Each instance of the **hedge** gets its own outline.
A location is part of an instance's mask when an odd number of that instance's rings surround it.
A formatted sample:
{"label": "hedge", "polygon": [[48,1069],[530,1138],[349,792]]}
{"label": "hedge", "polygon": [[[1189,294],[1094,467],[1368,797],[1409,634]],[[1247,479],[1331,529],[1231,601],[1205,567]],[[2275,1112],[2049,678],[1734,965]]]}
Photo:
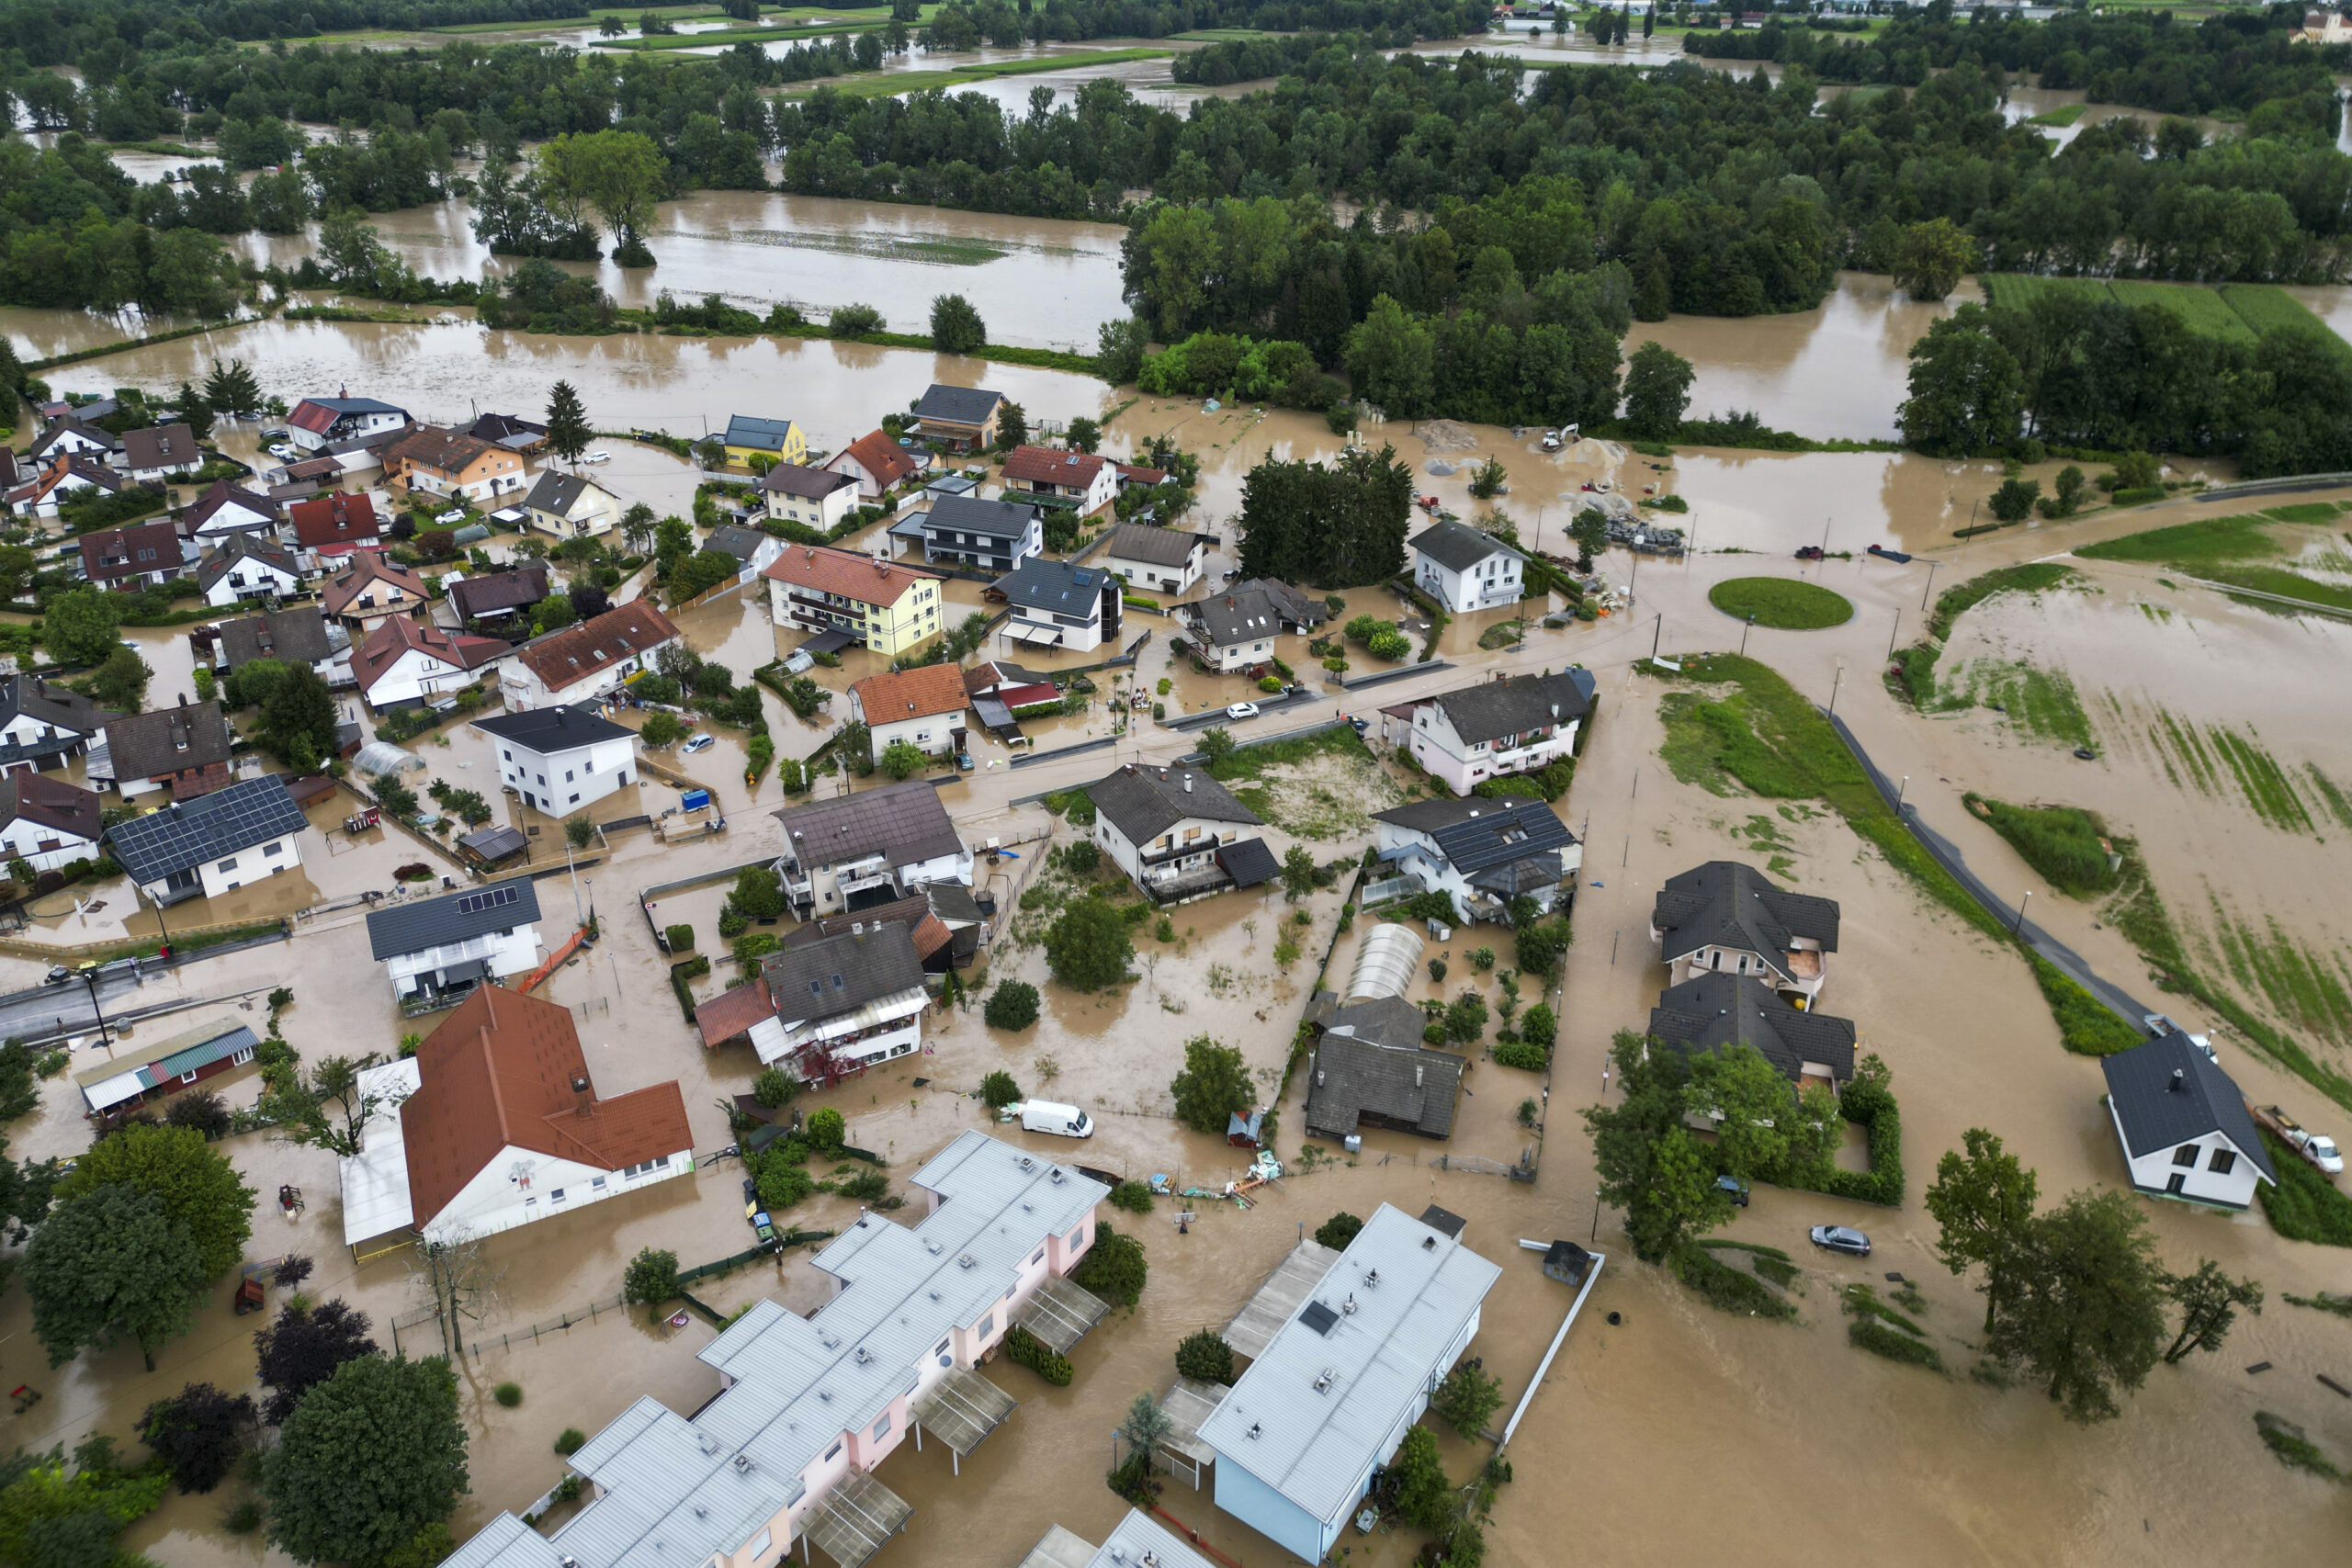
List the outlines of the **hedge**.
{"label": "hedge", "polygon": [[1943,1371],[1941,1357],[1932,1346],[1905,1335],[1867,1316],[1850,1324],[1848,1331],[1849,1342],[1858,1348],[1891,1360],[1925,1367],[1939,1372]]}
{"label": "hedge", "polygon": [[693,927],[689,922],[667,926],[665,935],[671,953],[689,953],[695,949],[695,938]]}
{"label": "hedge", "polygon": [[1708,1303],[1724,1311],[1770,1318],[1787,1319],[1796,1316],[1797,1308],[1751,1275],[1726,1265],[1698,1246],[1689,1246],[1678,1252],[1671,1262],[1677,1276]]}
{"label": "hedge", "polygon": [[1491,1051],[1491,1059],[1498,1065],[1532,1072],[1541,1072],[1548,1068],[1550,1052],[1543,1046],[1523,1040],[1498,1044]]}
{"label": "hedge", "polygon": [[1791,1179],[1774,1184],[1894,1207],[1902,1205],[1905,1189],[1901,1153],[1901,1127],[1898,1103],[1883,1081],[1859,1078],[1848,1084],[1839,1096],[1839,1108],[1846,1120],[1866,1128],[1870,1168],[1864,1173],[1830,1167],[1816,1184]]}
{"label": "hedge", "polygon": [[1015,1325],[1009,1328],[1002,1343],[1008,1359],[1036,1371],[1045,1381],[1055,1386],[1068,1386],[1073,1381],[1074,1369],[1067,1358],[1056,1352],[1023,1327]]}

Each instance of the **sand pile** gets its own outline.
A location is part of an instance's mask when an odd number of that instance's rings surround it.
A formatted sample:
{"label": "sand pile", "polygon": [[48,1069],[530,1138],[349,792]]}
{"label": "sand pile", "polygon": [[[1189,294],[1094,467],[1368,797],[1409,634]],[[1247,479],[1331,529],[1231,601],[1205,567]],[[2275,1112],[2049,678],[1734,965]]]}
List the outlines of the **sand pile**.
{"label": "sand pile", "polygon": [[1427,450],[1432,453],[1462,453],[1475,450],[1479,445],[1478,437],[1469,425],[1448,420],[1432,420],[1415,423],[1409,432],[1423,442]]}
{"label": "sand pile", "polygon": [[1565,462],[1599,467],[1611,467],[1623,463],[1627,450],[1618,443],[1585,436],[1569,446],[1563,455]]}

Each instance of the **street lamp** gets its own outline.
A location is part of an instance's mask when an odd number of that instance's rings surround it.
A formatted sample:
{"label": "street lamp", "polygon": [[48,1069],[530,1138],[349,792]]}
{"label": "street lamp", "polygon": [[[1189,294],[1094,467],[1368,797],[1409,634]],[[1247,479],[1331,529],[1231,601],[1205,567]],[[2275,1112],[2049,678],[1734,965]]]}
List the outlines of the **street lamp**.
{"label": "street lamp", "polygon": [[1740,656],[1744,658],[1748,636],[1755,623],[1755,615],[1752,611],[1747,618],[1746,624],[1743,627],[1742,638],[1740,648]]}
{"label": "street lamp", "polygon": [[95,961],[83,967],[82,974],[89,992],[93,1012],[97,1027],[100,1048],[111,1046],[99,998],[99,976],[102,965]]}

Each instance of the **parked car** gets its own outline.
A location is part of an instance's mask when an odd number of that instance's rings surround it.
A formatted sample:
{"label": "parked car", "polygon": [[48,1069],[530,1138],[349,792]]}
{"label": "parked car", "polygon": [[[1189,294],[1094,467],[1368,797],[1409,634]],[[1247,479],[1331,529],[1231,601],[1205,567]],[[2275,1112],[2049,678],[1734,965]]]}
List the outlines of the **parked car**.
{"label": "parked car", "polygon": [[1255,703],[1243,702],[1227,705],[1225,711],[1226,716],[1230,720],[1238,721],[1254,718],[1259,716],[1260,710]]}
{"label": "parked car", "polygon": [[588,451],[584,456],[582,461],[589,464],[602,464],[610,461],[610,453],[603,448]]}
{"label": "parked car", "polygon": [[288,443],[282,441],[271,445],[267,449],[269,455],[285,462],[296,461],[299,456],[297,449]]}
{"label": "parked car", "polygon": [[682,750],[683,754],[695,754],[711,748],[715,743],[715,737],[707,733],[697,735],[686,741]]}
{"label": "parked car", "polygon": [[284,442],[290,439],[289,432],[284,428],[270,428],[262,430],[259,434],[259,438],[266,443]]}
{"label": "parked car", "polygon": [[436,524],[448,525],[462,523],[467,514],[465,507],[458,506],[436,514],[435,520]]}
{"label": "parked car", "polygon": [[1750,1188],[1747,1180],[1727,1173],[1717,1176],[1714,1185],[1717,1189],[1728,1193],[1735,1206],[1747,1207],[1750,1202]]}
{"label": "parked car", "polygon": [[1809,1231],[1810,1238],[1816,1247],[1858,1257],[1871,1256],[1871,1245],[1868,1236],[1857,1229],[1837,1225],[1815,1225]]}
{"label": "parked car", "polygon": [[2345,1166],[2340,1151],[2332,1138],[2308,1131],[2276,1105],[2253,1107],[2256,1120],[2322,1172],[2332,1177],[2342,1173]]}
{"label": "parked car", "polygon": [[42,984],[46,986],[63,984],[74,977],[74,970],[66,966],[51,966],[43,977]]}

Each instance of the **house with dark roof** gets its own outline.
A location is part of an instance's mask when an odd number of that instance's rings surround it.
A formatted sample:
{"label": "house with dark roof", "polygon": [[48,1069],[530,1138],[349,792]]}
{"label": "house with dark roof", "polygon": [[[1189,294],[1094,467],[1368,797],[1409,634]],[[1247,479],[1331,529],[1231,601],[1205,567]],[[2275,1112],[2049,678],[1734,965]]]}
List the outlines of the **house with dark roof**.
{"label": "house with dark roof", "polygon": [[561,540],[601,536],[616,528],[624,507],[620,498],[588,476],[548,469],[540,474],[523,502],[527,526]]}
{"label": "house with dark roof", "polygon": [[457,500],[485,505],[498,496],[523,491],[526,475],[524,458],[509,448],[485,442],[458,431],[428,425],[415,425],[383,446],[381,459],[388,486],[412,495]]}
{"label": "house with dark roof", "polygon": [[1110,460],[1101,456],[1069,449],[1022,445],[1005,456],[1001,472],[1009,495],[1031,496],[1049,504],[1070,507],[1081,515],[1090,514],[1110,504],[1116,491],[1116,469]]}
{"label": "house with dark roof", "polygon": [[821,466],[854,480],[860,500],[870,502],[923,470],[929,457],[919,458],[877,429],[848,444]]}
{"label": "house with dark roof", "polygon": [[1014,570],[989,585],[986,596],[1009,602],[1012,612],[998,633],[1023,647],[1089,651],[1118,639],[1121,626],[1123,581],[1105,570],[1034,556],[1022,560]]}
{"label": "house with dark roof", "polygon": [[374,399],[338,397],[301,400],[288,416],[288,428],[290,443],[312,454],[345,442],[398,432],[412,423],[406,411]]}
{"label": "house with dark roof", "polygon": [[277,502],[221,479],[209,485],[178,519],[182,536],[200,547],[210,546],[236,534],[259,531],[275,537],[283,523]]}
{"label": "house with dark roof", "polygon": [[859,927],[895,922],[907,926],[918,957],[928,974],[940,974],[951,967],[967,967],[974,960],[986,918],[972,900],[970,890],[957,884],[916,884],[908,897],[852,914],[820,915],[797,926],[782,939],[782,945],[791,947],[851,931]]}
{"label": "house with dark roof", "polygon": [[310,557],[316,569],[326,570],[342,565],[356,549],[378,549],[382,545],[381,524],[372,498],[364,493],[338,492],[294,502],[289,508],[289,520],[298,547]]}
{"label": "house with dark roof", "polygon": [[378,907],[366,916],[372,958],[384,966],[406,1017],[454,1006],[481,983],[497,983],[536,968],[541,960],[537,926],[541,914],[533,881],[527,876],[519,876],[434,897],[408,899]]}
{"label": "house with dark roof", "polygon": [[938,575],[847,550],[792,544],[763,568],[773,623],[820,633],[836,630],[876,654],[889,659],[912,650],[943,631],[941,582]]}
{"label": "house with dark roof", "polygon": [[132,715],[108,716],[85,763],[85,781],[96,788],[110,784],[127,799],[164,788],[183,802],[229,785],[232,737],[219,701],[190,705],[184,696],[179,705]]}
{"label": "house with dark roof", "polygon": [[447,586],[445,604],[456,626],[492,622],[503,624],[519,615],[527,622],[527,612],[550,593],[548,571],[545,563],[534,562],[509,570],[464,578]]}
{"label": "house with dark roof", "polygon": [[737,582],[748,585],[785,551],[786,542],[762,528],[738,524],[723,524],[714,528],[703,543],[703,550],[725,553],[740,562]]}
{"label": "house with dark roof", "polygon": [[968,702],[961,670],[954,664],[937,663],[903,671],[886,671],[859,681],[850,687],[851,716],[867,725],[872,755],[878,759],[893,744],[903,740],[930,757],[946,757],[963,749],[967,731],[963,716]]}
{"label": "house with dark roof", "polygon": [[216,671],[229,675],[255,659],[272,659],[287,664],[306,663],[333,688],[353,685],[351,641],[343,626],[326,619],[316,606],[304,605],[267,612],[243,620],[223,622],[214,629],[213,661]]}
{"label": "house with dark roof", "polygon": [[114,495],[132,488],[130,482],[102,464],[97,457],[61,455],[51,458],[35,478],[6,492],[8,510],[19,516],[58,517],[66,500],[77,493],[95,490]]}
{"label": "house with dark roof", "polygon": [[782,1029],[772,1039],[757,1032],[751,1037],[763,1065],[781,1065],[806,1082],[826,1082],[920,1050],[922,1016],[928,1001],[923,968],[909,926],[898,920],[872,924],[853,919],[852,930],[785,947],[761,960],[761,976]]}
{"label": "house with dark roof", "polygon": [[484,669],[494,666],[512,648],[503,639],[456,633],[404,616],[393,616],[379,621],[352,656],[352,673],[370,708],[379,715],[411,708],[476,683]]}
{"label": "house with dark roof", "polygon": [[639,599],[582,622],[548,634],[513,649],[500,662],[500,678],[508,711],[517,712],[554,705],[574,705],[595,699],[652,667],[658,649],[683,640],[675,626],[652,604]]}
{"label": "house with dark roof", "polygon": [[474,438],[526,455],[535,454],[546,446],[548,432],[546,425],[514,416],[499,413],[484,413],[465,433]]}
{"label": "house with dark roof", "polygon": [[1121,523],[1111,531],[1102,558],[1107,569],[1124,578],[1131,588],[1170,594],[1187,592],[1201,578],[1208,548],[1216,542],[1213,536],[1137,523]]}
{"label": "house with dark roof", "polygon": [[1450,1138],[1466,1057],[1414,1044],[1400,1046],[1381,1044],[1327,1029],[1308,1053],[1305,1126],[1308,1134],[1340,1141],[1367,1126],[1407,1132],[1431,1138]]}
{"label": "house with dark roof", "polygon": [[159,484],[174,477],[195,473],[207,459],[188,424],[175,423],[125,432],[120,438],[120,453],[113,465],[135,482]]}
{"label": "house with dark roof", "polygon": [[1857,1031],[1850,1021],[1796,1007],[1758,976],[1710,972],[1666,989],[1649,1016],[1648,1035],[1668,1048],[1688,1055],[1702,1053],[1721,1055],[1744,1044],[1754,1048],[1801,1089],[1813,1084],[1836,1090],[1853,1077]]}
{"label": "house with dark roof", "polygon": [[1500,920],[1516,898],[1530,897],[1547,914],[1571,896],[1583,846],[1548,804],[1532,796],[1419,799],[1374,815],[1375,852],[1391,874],[1415,877],[1422,891],[1448,894],[1464,920]]}
{"label": "house with dark roof", "polygon": [[107,414],[89,411],[96,405],[85,405],[85,409],[51,419],[25,452],[26,460],[46,464],[63,457],[85,457],[110,467],[122,450],[122,439],[96,423]]}
{"label": "house with dark roof", "polygon": [[846,521],[858,501],[857,482],[847,475],[832,469],[797,463],[778,463],[761,478],[755,488],[769,519],[795,524],[828,533]]}
{"label": "house with dark roof", "polygon": [[203,556],[196,570],[197,584],[208,605],[224,609],[248,599],[289,597],[301,590],[305,576],[301,561],[291,549],[267,535],[248,533],[231,536]]}
{"label": "house with dark roof", "polygon": [[186,556],[174,524],[162,520],[81,534],[77,542],[85,575],[91,585],[120,592],[136,592],[180,577]]}
{"label": "house with dark roof", "polygon": [[1400,996],[1351,997],[1343,1001],[1336,993],[1325,990],[1316,992],[1304,1017],[1318,1034],[1330,1033],[1371,1044],[1401,1050],[1420,1048],[1430,1017],[1418,1006]]}
{"label": "house with dark roof", "polygon": [[726,465],[739,470],[749,469],[752,457],[762,457],[779,464],[800,464],[806,461],[808,449],[805,434],[793,420],[738,414],[731,416],[721,439],[726,448]]}
{"label": "house with dark roof", "polygon": [[414,1056],[368,1068],[362,1083],[380,1104],[364,1129],[359,1152],[341,1161],[345,1235],[349,1244],[411,1230],[429,1242],[482,1236],[544,1220],[694,1171],[692,1138],[681,1091],[673,1079],[606,1099],[597,1094],[570,1008],[491,985],[481,985],[424,1040]]}
{"label": "house with dark roof", "polygon": [[1580,726],[1589,713],[1596,684],[1589,671],[1573,668],[1555,674],[1497,675],[1490,680],[1382,708],[1382,737],[1458,795],[1468,796],[1481,781],[1538,771],[1574,754]]}
{"label": "house with dark roof", "polygon": [[1262,673],[1270,669],[1278,636],[1312,631],[1329,617],[1324,603],[1287,584],[1271,579],[1250,579],[1174,607],[1173,614],[1199,660],[1216,673]]}
{"label": "house with dark roof", "polygon": [[1279,871],[1275,858],[1253,829],[1264,824],[1204,769],[1130,763],[1085,788],[1097,811],[1094,840],[1140,889],[1162,903],[1266,883]]}
{"label": "house with dark roof", "polygon": [[57,768],[82,752],[107,722],[119,716],[99,707],[88,698],[34,675],[19,674],[0,678],[0,774]]}
{"label": "house with dark roof", "polygon": [[966,453],[996,446],[1004,394],[982,389],[956,387],[933,383],[911,408],[917,436],[952,452]]}
{"label": "house with dark roof", "polygon": [[559,818],[587,807],[628,786],[638,775],[635,731],[607,720],[589,709],[561,705],[472,719],[472,728],[490,737],[498,752],[501,785],[517,795],[526,806]]}
{"label": "house with dark roof", "polygon": [[87,789],[26,769],[0,775],[0,858],[22,858],[38,872],[56,870],[74,861],[96,857],[102,830],[100,796]]}
{"label": "house with dark roof", "polygon": [[926,507],[911,513],[892,525],[890,536],[902,542],[921,544],[925,561],[1005,572],[1042,552],[1044,536],[1040,510],[1034,504],[1012,498],[989,500],[967,493],[934,495]]}
{"label": "house with dark roof", "polygon": [[152,812],[106,829],[102,840],[141,892],[159,908],[200,895],[211,898],[301,865],[300,836],[308,822],[282,775],[266,774],[230,784],[192,799],[177,799]]}
{"label": "house with dark roof", "polygon": [[2277,1173],[2239,1088],[2187,1033],[2173,1031],[2101,1059],[2110,1116],[2136,1191],[2231,1210],[2244,1210],[2253,1202],[2259,1182],[2278,1183]]}
{"label": "house with dark roof", "polygon": [[391,562],[378,551],[354,551],[348,566],[324,581],[320,592],[324,613],[343,623],[353,633],[364,637],[383,620],[412,615],[427,608],[431,592],[420,575]]}
{"label": "house with dark roof", "polygon": [[775,866],[787,897],[801,919],[833,912],[858,912],[907,897],[916,885],[945,882],[971,886],[974,862],[933,784],[921,780],[909,781],[772,811],[780,827],[784,850]]}
{"label": "house with dark roof", "polygon": [[1669,985],[1680,984],[1702,973],[1755,974],[1781,992],[1804,997],[1809,1007],[1824,985],[1824,956],[1837,950],[1839,907],[1834,899],[1784,891],[1743,862],[1713,861],[1668,879],[1656,897],[1650,933],[1670,975]]}
{"label": "house with dark roof", "polygon": [[255,1059],[259,1041],[249,1027],[232,1020],[216,1019],[134,1047],[118,1045],[106,1060],[75,1072],[74,1080],[91,1114],[101,1117],[124,1111],[137,1104],[183,1090]]}
{"label": "house with dark roof", "polygon": [[1440,521],[1408,541],[1412,558],[1413,581],[1455,615],[1514,605],[1522,598],[1524,556],[1490,535],[1457,522]]}

